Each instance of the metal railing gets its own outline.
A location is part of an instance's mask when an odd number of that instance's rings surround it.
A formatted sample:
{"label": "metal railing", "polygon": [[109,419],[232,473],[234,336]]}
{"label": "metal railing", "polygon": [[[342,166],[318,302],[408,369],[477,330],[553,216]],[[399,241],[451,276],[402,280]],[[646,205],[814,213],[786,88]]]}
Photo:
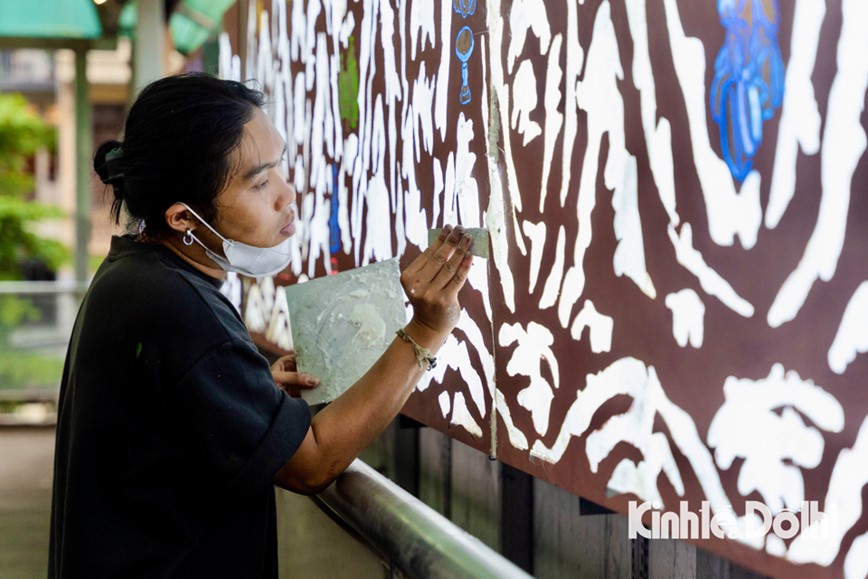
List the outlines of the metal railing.
{"label": "metal railing", "polygon": [[528,574],[476,538],[469,534],[360,460],[355,460],[350,466],[331,486],[314,498],[326,512],[356,533],[375,551],[406,575],[413,578],[528,578]]}
{"label": "metal railing", "polygon": [[81,297],[88,285],[69,281],[2,281],[0,285],[0,424],[13,424],[30,423],[51,424],[54,420],[63,364],[71,330]]}
{"label": "metal railing", "polygon": [[26,294],[43,295],[63,295],[74,294],[83,295],[86,291],[88,287],[88,283],[62,280],[60,281],[0,281],[0,295],[22,295]]}
{"label": "metal railing", "polygon": [[[6,307],[5,315],[0,318],[0,350],[10,348],[22,351],[37,349],[56,348],[66,348],[79,301],[86,291],[89,284],[71,281],[0,281],[0,307]],[[17,315],[9,312],[14,307],[18,310]],[[11,306],[14,301],[17,306]]]}

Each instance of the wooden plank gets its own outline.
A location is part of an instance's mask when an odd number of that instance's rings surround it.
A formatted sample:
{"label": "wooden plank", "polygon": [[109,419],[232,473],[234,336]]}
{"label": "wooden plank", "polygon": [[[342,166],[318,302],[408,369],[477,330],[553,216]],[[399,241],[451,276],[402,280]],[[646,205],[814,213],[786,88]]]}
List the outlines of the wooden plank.
{"label": "wooden plank", "polygon": [[729,561],[703,549],[697,549],[696,556],[697,576],[709,579],[730,579],[730,574]]}
{"label": "wooden plank", "polygon": [[394,437],[393,468],[393,480],[406,491],[417,497],[419,496],[419,432],[423,425],[411,419],[400,415],[395,419]]}
{"label": "wooden plank", "polygon": [[452,468],[451,487],[452,505],[451,520],[466,531],[475,536],[492,548],[500,552],[500,463],[489,459],[486,454],[454,440],[452,446]]}
{"label": "wooden plank", "polygon": [[533,479],[530,475],[501,462],[501,552],[508,559],[529,573],[533,573]]}
{"label": "wooden plank", "polygon": [[632,575],[631,543],[627,537],[627,520],[619,515],[595,515],[581,516],[579,501],[577,497],[540,479],[534,479],[534,575],[539,578],[584,577],[610,577],[629,579]]}
{"label": "wooden plank", "polygon": [[628,579],[632,578],[632,543],[628,536],[628,521],[625,516],[618,514],[589,516],[581,517],[586,521],[590,519],[601,518],[605,520],[604,534],[606,559],[604,566],[604,576],[613,578]]}
{"label": "wooden plank", "polygon": [[697,578],[696,548],[688,543],[673,539],[656,539],[649,541],[649,556],[648,560],[649,570],[649,578],[654,579],[658,578],[685,579],[693,579]]}
{"label": "wooden plank", "polygon": [[419,492],[418,497],[429,506],[448,518],[451,514],[451,496],[450,492],[451,478],[451,440],[447,436],[432,428],[425,427],[419,430],[419,456],[418,460],[419,474]]}
{"label": "wooden plank", "polygon": [[395,476],[394,466],[395,446],[395,432],[397,428],[397,424],[394,420],[376,440],[369,445],[359,456],[360,459],[385,476],[393,480]]}
{"label": "wooden plank", "polygon": [[696,550],[696,559],[697,577],[704,579],[761,579],[766,576],[754,573],[716,554],[698,547]]}

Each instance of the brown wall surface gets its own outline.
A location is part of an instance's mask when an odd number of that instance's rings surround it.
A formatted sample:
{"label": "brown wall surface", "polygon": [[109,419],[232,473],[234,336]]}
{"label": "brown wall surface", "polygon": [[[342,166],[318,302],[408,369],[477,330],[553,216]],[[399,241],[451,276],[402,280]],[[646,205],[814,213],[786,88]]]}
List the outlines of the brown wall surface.
{"label": "brown wall surface", "polygon": [[[868,520],[862,508],[868,473],[868,425],[864,378],[868,369],[868,274],[865,263],[868,171],[864,111],[868,69],[867,5],[859,0],[583,1],[325,2],[238,4],[236,33],[222,41],[221,74],[257,79],[271,100],[270,114],[288,142],[287,169],[296,186],[303,225],[292,266],[277,278],[277,286],[398,256],[406,263],[427,245],[427,229],[449,223],[490,229],[492,259],[477,261],[461,299],[466,310],[456,331],[405,410],[407,415],[542,481],[627,515],[632,501],[669,513],[715,513],[734,536],[696,543],[764,574],[863,578],[868,571]],[[784,524],[778,534],[751,532],[758,505]],[[653,546],[649,566],[680,558],[679,550],[658,557]],[[261,317],[268,321],[275,291],[272,286]],[[811,504],[828,517],[800,518]],[[801,525],[791,538],[785,518]],[[261,331],[278,337],[284,326]]]}

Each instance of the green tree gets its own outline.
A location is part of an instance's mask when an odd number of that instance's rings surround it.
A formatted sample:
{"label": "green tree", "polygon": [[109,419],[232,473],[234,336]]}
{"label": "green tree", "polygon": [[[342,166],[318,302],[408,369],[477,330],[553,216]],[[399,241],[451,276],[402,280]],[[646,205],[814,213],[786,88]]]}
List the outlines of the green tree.
{"label": "green tree", "polygon": [[21,262],[28,259],[39,259],[55,270],[67,257],[67,249],[56,240],[42,238],[31,231],[31,224],[45,219],[57,218],[63,215],[59,209],[27,200],[27,195],[33,191],[34,179],[27,171],[28,161],[38,149],[53,147],[55,133],[29,105],[21,94],[0,94],[0,280],[21,279]]}
{"label": "green tree", "polygon": [[[29,159],[40,149],[54,147],[55,133],[19,94],[0,94],[0,280],[17,280],[22,278],[22,262],[26,260],[39,260],[55,271],[68,257],[68,250],[57,240],[43,238],[32,231],[32,224],[43,220],[62,217],[63,213],[59,209],[28,200],[27,196],[33,191],[34,179],[27,171]],[[24,320],[33,318],[39,313],[28,302],[14,297],[2,297],[0,301],[0,345],[8,336],[8,330]]]}

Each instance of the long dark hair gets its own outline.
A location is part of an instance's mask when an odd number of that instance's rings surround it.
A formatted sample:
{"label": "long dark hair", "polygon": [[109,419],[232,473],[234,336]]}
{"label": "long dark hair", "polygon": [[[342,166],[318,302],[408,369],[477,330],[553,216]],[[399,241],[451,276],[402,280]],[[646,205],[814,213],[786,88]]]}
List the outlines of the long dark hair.
{"label": "long dark hair", "polygon": [[152,237],[166,232],[165,211],[175,202],[183,202],[198,210],[204,219],[213,222],[216,214],[214,200],[227,184],[233,170],[230,157],[241,141],[245,124],[252,118],[254,107],[263,107],[263,94],[238,82],[219,79],[206,74],[192,73],[163,78],[151,83],[140,92],[127,117],[122,142],[111,140],[100,145],[95,154],[93,166],[103,182],[113,187],[115,198],[112,205],[112,217],[120,225],[121,210],[124,205],[141,230]]}

